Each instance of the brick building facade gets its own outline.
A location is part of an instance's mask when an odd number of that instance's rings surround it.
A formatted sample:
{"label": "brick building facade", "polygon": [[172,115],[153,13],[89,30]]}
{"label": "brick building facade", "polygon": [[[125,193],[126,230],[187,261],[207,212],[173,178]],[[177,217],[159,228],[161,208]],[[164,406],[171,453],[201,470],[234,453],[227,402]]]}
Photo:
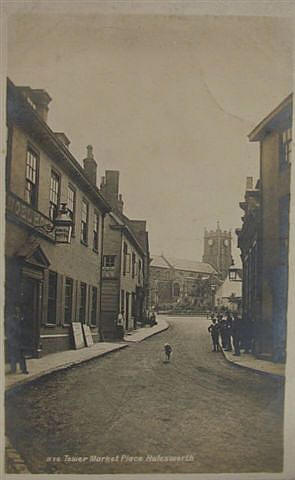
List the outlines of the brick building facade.
{"label": "brick building facade", "polygon": [[[89,324],[95,342],[99,340],[102,253],[103,247],[103,226],[105,214],[110,211],[110,207],[96,186],[96,173],[97,165],[93,157],[92,148],[88,147],[87,156],[82,167],[69,150],[69,141],[65,134],[53,132],[47,123],[48,104],[51,100],[47,92],[26,87],[17,87],[8,79],[7,88],[7,143],[6,182],[7,189],[5,253],[6,263],[6,303],[6,322],[9,321],[9,313],[15,303],[20,303],[24,315],[28,350],[34,356],[70,348],[72,344],[71,331],[71,323],[74,321]],[[45,226],[52,225],[61,203],[66,203],[73,221],[73,230],[70,244],[57,244],[53,235]]]}

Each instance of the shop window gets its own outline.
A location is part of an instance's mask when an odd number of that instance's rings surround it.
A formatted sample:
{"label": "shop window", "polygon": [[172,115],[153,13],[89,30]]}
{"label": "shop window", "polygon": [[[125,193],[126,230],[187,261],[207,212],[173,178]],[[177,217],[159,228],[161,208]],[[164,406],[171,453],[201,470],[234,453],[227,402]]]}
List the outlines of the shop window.
{"label": "shop window", "polygon": [[87,290],[86,283],[82,282],[80,284],[80,297],[79,316],[79,322],[81,323],[85,323],[86,315],[86,296]]}
{"label": "shop window", "polygon": [[60,191],[60,178],[58,174],[52,170],[51,174],[50,185],[50,191],[49,212],[49,217],[52,221],[56,217],[57,213]]}
{"label": "shop window", "polygon": [[91,325],[96,326],[97,322],[96,318],[97,316],[97,287],[92,286],[92,294],[91,311],[91,315],[90,322],[91,320]]}
{"label": "shop window", "polygon": [[47,319],[47,323],[52,325],[56,325],[56,312],[57,290],[57,273],[55,272],[50,271],[49,273],[48,284],[48,308]]}
{"label": "shop window", "polygon": [[70,324],[72,321],[72,310],[73,290],[73,279],[66,277],[65,286],[65,294],[64,315],[64,324]]}
{"label": "shop window", "polygon": [[37,208],[37,204],[38,182],[38,158],[36,154],[30,149],[28,148],[26,158],[26,176],[25,197],[25,201],[29,204],[34,208]]}

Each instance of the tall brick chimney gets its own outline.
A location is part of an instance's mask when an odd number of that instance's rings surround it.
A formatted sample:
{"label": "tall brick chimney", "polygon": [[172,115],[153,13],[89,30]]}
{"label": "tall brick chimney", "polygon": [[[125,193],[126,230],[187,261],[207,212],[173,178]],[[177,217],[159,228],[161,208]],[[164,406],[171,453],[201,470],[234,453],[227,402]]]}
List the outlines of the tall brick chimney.
{"label": "tall brick chimney", "polygon": [[123,211],[123,204],[124,206],[121,193],[119,196],[119,178],[120,172],[116,170],[105,170],[105,176],[102,177],[101,187],[101,191],[103,195],[104,195],[106,199],[114,209],[122,213]]}
{"label": "tall brick chimney", "polygon": [[93,148],[90,144],[87,147],[87,156],[83,161],[84,171],[86,176],[90,182],[96,186],[97,184],[97,163],[94,158],[93,155]]}

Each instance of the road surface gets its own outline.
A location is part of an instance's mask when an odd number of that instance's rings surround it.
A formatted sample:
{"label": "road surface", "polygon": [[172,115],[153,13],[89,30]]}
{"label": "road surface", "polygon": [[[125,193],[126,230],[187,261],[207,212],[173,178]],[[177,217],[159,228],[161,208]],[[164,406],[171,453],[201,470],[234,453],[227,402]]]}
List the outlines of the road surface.
{"label": "road surface", "polygon": [[[177,473],[268,472],[281,470],[283,454],[283,385],[281,381],[236,367],[226,362],[221,353],[211,352],[210,337],[207,331],[208,321],[203,317],[168,317],[170,328],[166,331],[121,351],[68,370],[55,373],[10,395],[7,400],[7,432],[12,444],[21,454],[32,473],[78,473]],[[174,347],[171,363],[164,363],[163,346],[166,341]]]}

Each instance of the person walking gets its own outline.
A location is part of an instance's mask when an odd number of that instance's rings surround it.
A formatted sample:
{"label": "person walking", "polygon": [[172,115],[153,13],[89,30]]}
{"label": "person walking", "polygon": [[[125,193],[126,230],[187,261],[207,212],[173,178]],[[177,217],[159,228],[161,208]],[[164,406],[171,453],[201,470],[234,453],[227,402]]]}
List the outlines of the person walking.
{"label": "person walking", "polygon": [[230,312],[228,312],[226,320],[226,346],[225,351],[232,351],[232,317]]}
{"label": "person walking", "polygon": [[156,319],[156,315],[154,311],[153,311],[150,317],[150,327],[152,327],[157,324]]}
{"label": "person walking", "polygon": [[235,315],[233,322],[232,329],[233,341],[234,351],[234,355],[236,356],[240,356],[240,352],[241,332],[241,320],[239,316],[237,315]]}
{"label": "person walking", "polygon": [[24,355],[23,334],[23,325],[24,319],[22,315],[20,305],[16,304],[13,309],[12,312],[8,314],[7,323],[7,337],[8,353],[10,365],[11,373],[16,373],[17,369],[17,364],[19,364],[21,372],[25,374],[29,373],[27,369],[26,360]]}
{"label": "person walking", "polygon": [[120,313],[118,315],[116,322],[117,337],[122,340],[124,337],[124,310],[122,309]]}
{"label": "person walking", "polygon": [[212,324],[208,327],[208,331],[211,335],[213,347],[213,350],[214,352],[219,351],[219,326],[216,322],[216,318],[213,318],[212,320]]}

